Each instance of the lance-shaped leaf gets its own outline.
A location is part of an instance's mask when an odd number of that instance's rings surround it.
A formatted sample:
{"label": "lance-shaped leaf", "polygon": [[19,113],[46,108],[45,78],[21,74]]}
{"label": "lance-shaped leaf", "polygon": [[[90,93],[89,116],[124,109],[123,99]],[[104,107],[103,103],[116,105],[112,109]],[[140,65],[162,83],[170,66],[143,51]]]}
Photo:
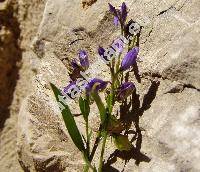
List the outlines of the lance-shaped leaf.
{"label": "lance-shaped leaf", "polygon": [[69,108],[65,103],[66,102],[60,102],[59,96],[63,96],[59,90],[55,85],[51,83],[52,84],[50,84],[56,98],[56,99],[59,104],[62,103],[62,104],[64,107],[64,108],[61,113],[62,113],[62,116],[64,120],[66,127],[70,136],[72,140],[76,146],[80,151],[85,151],[84,143],[83,142],[82,138],[75,121],[73,116]]}
{"label": "lance-shaped leaf", "polygon": [[89,103],[87,99],[83,99],[81,96],[79,99],[79,105],[80,109],[85,121],[87,121],[90,111],[90,108]]}

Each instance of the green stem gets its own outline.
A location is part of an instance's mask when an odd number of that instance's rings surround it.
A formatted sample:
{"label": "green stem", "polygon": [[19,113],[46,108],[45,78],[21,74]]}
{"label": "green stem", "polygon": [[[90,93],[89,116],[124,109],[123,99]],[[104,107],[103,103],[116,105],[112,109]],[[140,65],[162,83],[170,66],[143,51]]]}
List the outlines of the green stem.
{"label": "green stem", "polygon": [[108,134],[106,131],[105,134],[103,138],[103,141],[102,146],[100,159],[99,163],[99,167],[98,172],[102,172],[103,164],[103,157],[104,155],[106,142]]}
{"label": "green stem", "polygon": [[116,70],[116,74],[118,72],[120,67],[121,57],[122,53],[121,52],[117,58]]}
{"label": "green stem", "polygon": [[100,117],[102,124],[104,123],[106,114],[106,109],[98,93],[92,93],[92,96],[97,105],[98,108],[100,113]]}
{"label": "green stem", "polygon": [[86,164],[85,163],[84,170],[82,171],[87,172],[89,171],[89,166]]}
{"label": "green stem", "polygon": [[86,135],[87,141],[86,145],[87,149],[87,155],[89,158],[90,150],[90,143],[89,132],[88,119],[86,121]]}
{"label": "green stem", "polygon": [[83,153],[84,160],[86,164],[85,163],[84,172],[88,172],[88,171],[90,168],[94,171],[92,172],[96,172],[96,168],[92,166],[91,162],[89,161],[87,155]]}

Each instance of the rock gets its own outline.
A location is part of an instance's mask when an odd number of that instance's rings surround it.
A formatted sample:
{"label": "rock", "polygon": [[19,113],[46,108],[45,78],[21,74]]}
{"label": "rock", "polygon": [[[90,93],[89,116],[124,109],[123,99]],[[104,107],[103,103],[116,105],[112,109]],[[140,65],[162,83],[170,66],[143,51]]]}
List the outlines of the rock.
{"label": "rock", "polygon": [[[82,168],[80,161],[81,157],[76,149],[72,149],[71,142],[69,142],[69,137],[67,136],[65,128],[60,125],[64,122],[60,120],[57,108],[57,112],[52,111],[52,107],[51,103],[52,99],[49,100],[49,105],[46,104],[48,100],[43,98],[40,93],[29,97],[25,100],[20,111],[20,115],[18,120],[18,124],[19,130],[18,136],[21,140],[18,140],[18,150],[19,154],[20,162],[24,170],[33,171],[63,171],[67,167],[73,166],[74,169],[78,169]],[[68,151],[69,146],[70,150]]]}
{"label": "rock", "polygon": [[[9,115],[9,111],[8,107],[9,107],[12,101],[12,96],[16,83],[18,68],[16,63],[21,60],[21,51],[16,38],[19,38],[19,24],[17,23],[17,19],[13,16],[14,10],[12,11],[8,11],[14,8],[6,1],[1,3],[0,4],[4,3],[2,4],[7,4],[6,6],[6,10],[2,11],[0,11],[0,20],[1,24],[0,31],[0,67],[1,71],[0,76],[0,123],[0,130],[3,126],[3,124],[5,120]],[[5,19],[8,18],[8,20]]]}
{"label": "rock", "polygon": [[10,0],[0,0],[0,171],[17,171],[19,172],[23,171],[18,161],[17,150],[17,120],[20,106],[23,99],[31,92],[32,86],[31,78],[33,77],[34,73],[31,69],[30,61],[35,58],[37,59],[33,53],[29,51],[30,41],[33,35],[35,35],[43,13],[43,6],[44,1],[39,1],[35,0],[31,1],[27,0],[23,0],[23,4],[21,4],[22,1]]}
{"label": "rock", "polygon": [[[199,145],[199,110],[200,100],[199,87],[200,83],[199,72],[199,21],[197,21],[200,16],[199,10],[200,4],[198,0],[186,1],[179,1],[171,0],[166,2],[157,0],[153,1],[146,0],[132,1],[126,0],[130,9],[129,16],[143,26],[140,39],[140,61],[137,61],[139,72],[137,80],[132,72],[129,79],[135,82],[137,91],[134,95],[131,113],[127,116],[125,110],[121,115],[124,120],[131,123],[133,131],[132,136],[134,148],[129,152],[121,152],[116,150],[109,138],[105,158],[105,171],[148,171],[200,171],[199,163],[200,158]],[[110,78],[107,67],[100,60],[96,58],[98,45],[109,46],[120,33],[118,29],[113,26],[113,18],[108,12],[107,1],[96,1],[83,9],[82,2],[91,2],[85,1],[48,0],[45,9],[42,21],[33,44],[34,51],[40,56],[38,73],[33,83],[33,91],[23,103],[19,114],[18,143],[18,152],[20,161],[25,170],[38,171],[81,171],[83,163],[80,155],[73,144],[67,133],[60,115],[55,99],[49,86],[50,81],[60,88],[66,86],[69,82],[68,72],[70,68],[69,61],[76,56],[79,49],[86,49],[90,55],[91,68],[89,72],[90,77],[97,76],[106,80]],[[93,128],[98,128],[98,115],[97,108],[92,106]],[[76,102],[67,101],[74,114],[79,112]],[[75,118],[79,128],[83,133],[83,121],[79,118]],[[115,5],[119,6],[121,2],[109,1]],[[93,161],[98,164],[98,157]]]}
{"label": "rock", "polygon": [[[184,170],[189,171],[196,171],[200,170],[198,160],[199,162],[200,156],[199,151],[197,151],[199,148],[199,120],[200,117],[199,98],[200,95],[198,91],[186,88],[181,94],[173,94],[163,95],[156,98],[153,102],[150,109],[145,112],[144,113],[141,119],[141,127],[145,129],[144,140],[142,145],[142,151],[149,155],[150,155],[151,161],[147,167],[143,167],[147,165],[142,163],[140,167],[141,171],[149,171],[150,169],[153,171],[180,171]],[[155,144],[154,146],[150,144]]]}

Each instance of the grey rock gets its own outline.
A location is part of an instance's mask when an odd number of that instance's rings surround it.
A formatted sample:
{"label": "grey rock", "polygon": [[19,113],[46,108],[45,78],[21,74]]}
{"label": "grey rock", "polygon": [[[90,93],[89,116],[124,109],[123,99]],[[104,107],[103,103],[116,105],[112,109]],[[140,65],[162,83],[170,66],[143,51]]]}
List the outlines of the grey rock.
{"label": "grey rock", "polygon": [[[137,90],[135,100],[137,111],[127,118],[137,125],[132,127],[134,131],[137,131],[137,139],[133,142],[134,146],[133,150],[126,155],[115,150],[113,143],[109,139],[106,151],[105,162],[109,163],[110,159],[114,161],[106,171],[116,170],[133,171],[171,172],[178,171],[188,171],[195,172],[200,170],[199,162],[200,160],[199,141],[199,120],[200,98],[199,89],[200,83],[199,72],[199,57],[200,53],[199,48],[199,23],[198,19],[200,16],[199,10],[200,4],[198,0],[186,1],[177,1],[173,0],[167,1],[154,1],[144,0],[132,1],[126,0],[127,4],[130,8],[129,17],[134,19],[143,27],[140,42],[140,61],[138,61],[139,73],[142,82],[138,83],[133,74],[130,75],[130,79],[135,82]],[[84,8],[81,1],[73,0],[74,1],[58,0],[59,1],[48,0],[45,9],[43,19],[39,28],[33,47],[35,52],[39,54],[41,62],[38,74],[33,83],[33,94],[27,98],[21,108],[19,122],[19,132],[18,139],[20,160],[26,168],[32,171],[53,169],[58,171],[81,170],[83,164],[81,157],[67,134],[56,103],[49,86],[49,81],[61,88],[67,85],[69,81],[67,74],[69,70],[69,61],[77,55],[77,50],[84,47],[89,53],[90,59],[93,64],[88,74],[92,77],[97,76],[105,79],[109,79],[109,73],[107,68],[101,61],[96,58],[98,45],[108,46],[120,33],[118,29],[114,28],[112,16],[108,14],[107,1],[97,1]],[[93,120],[97,122],[92,128],[98,128],[98,112],[94,105],[92,112]],[[74,114],[79,112],[76,102],[67,101]],[[81,131],[83,131],[83,121],[79,118],[75,119]],[[120,5],[120,2],[112,1],[114,5]],[[93,161],[97,164],[98,158]],[[53,146],[54,152],[49,148]],[[116,105],[116,111],[120,108]],[[72,154],[69,158],[68,153]]]}

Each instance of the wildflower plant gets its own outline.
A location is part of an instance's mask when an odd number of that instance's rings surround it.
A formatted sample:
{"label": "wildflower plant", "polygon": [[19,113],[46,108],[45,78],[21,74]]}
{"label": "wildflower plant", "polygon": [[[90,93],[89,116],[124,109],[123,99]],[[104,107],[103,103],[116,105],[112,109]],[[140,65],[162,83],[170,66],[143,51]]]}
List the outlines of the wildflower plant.
{"label": "wildflower plant", "polygon": [[[93,78],[88,80],[84,79],[83,74],[89,67],[89,60],[87,52],[84,50],[80,50],[78,54],[78,59],[73,59],[71,63],[73,70],[70,76],[72,80],[64,89],[60,90],[55,85],[51,84],[52,89],[60,108],[68,132],[72,140],[78,149],[82,152],[85,163],[84,171],[89,171],[89,170],[102,172],[106,142],[109,136],[113,139],[118,150],[123,151],[127,151],[131,149],[132,145],[127,136],[122,134],[125,129],[122,123],[113,112],[113,108],[116,102],[123,103],[133,92],[136,89],[134,84],[130,81],[125,81],[124,73],[130,70],[135,63],[139,52],[138,41],[138,35],[140,31],[139,25],[132,20],[127,22],[128,9],[124,2],[119,9],[108,3],[110,12],[114,15],[114,25],[121,28],[121,37],[113,42],[113,44],[106,49],[99,47],[98,50],[99,57],[104,61],[110,70],[111,77],[110,81],[105,81],[99,78]],[[75,98],[79,95],[79,105],[81,114],[85,122],[85,134],[80,133],[70,109],[66,102],[66,98]],[[90,105],[96,102],[99,112],[99,116],[101,123],[98,131],[96,135],[96,139],[95,143],[92,142],[91,137],[93,133],[90,129],[89,117],[90,113]],[[101,152],[99,158],[98,171],[93,161],[96,151],[101,142]],[[105,93],[105,101],[103,101],[100,95],[100,91]]]}

